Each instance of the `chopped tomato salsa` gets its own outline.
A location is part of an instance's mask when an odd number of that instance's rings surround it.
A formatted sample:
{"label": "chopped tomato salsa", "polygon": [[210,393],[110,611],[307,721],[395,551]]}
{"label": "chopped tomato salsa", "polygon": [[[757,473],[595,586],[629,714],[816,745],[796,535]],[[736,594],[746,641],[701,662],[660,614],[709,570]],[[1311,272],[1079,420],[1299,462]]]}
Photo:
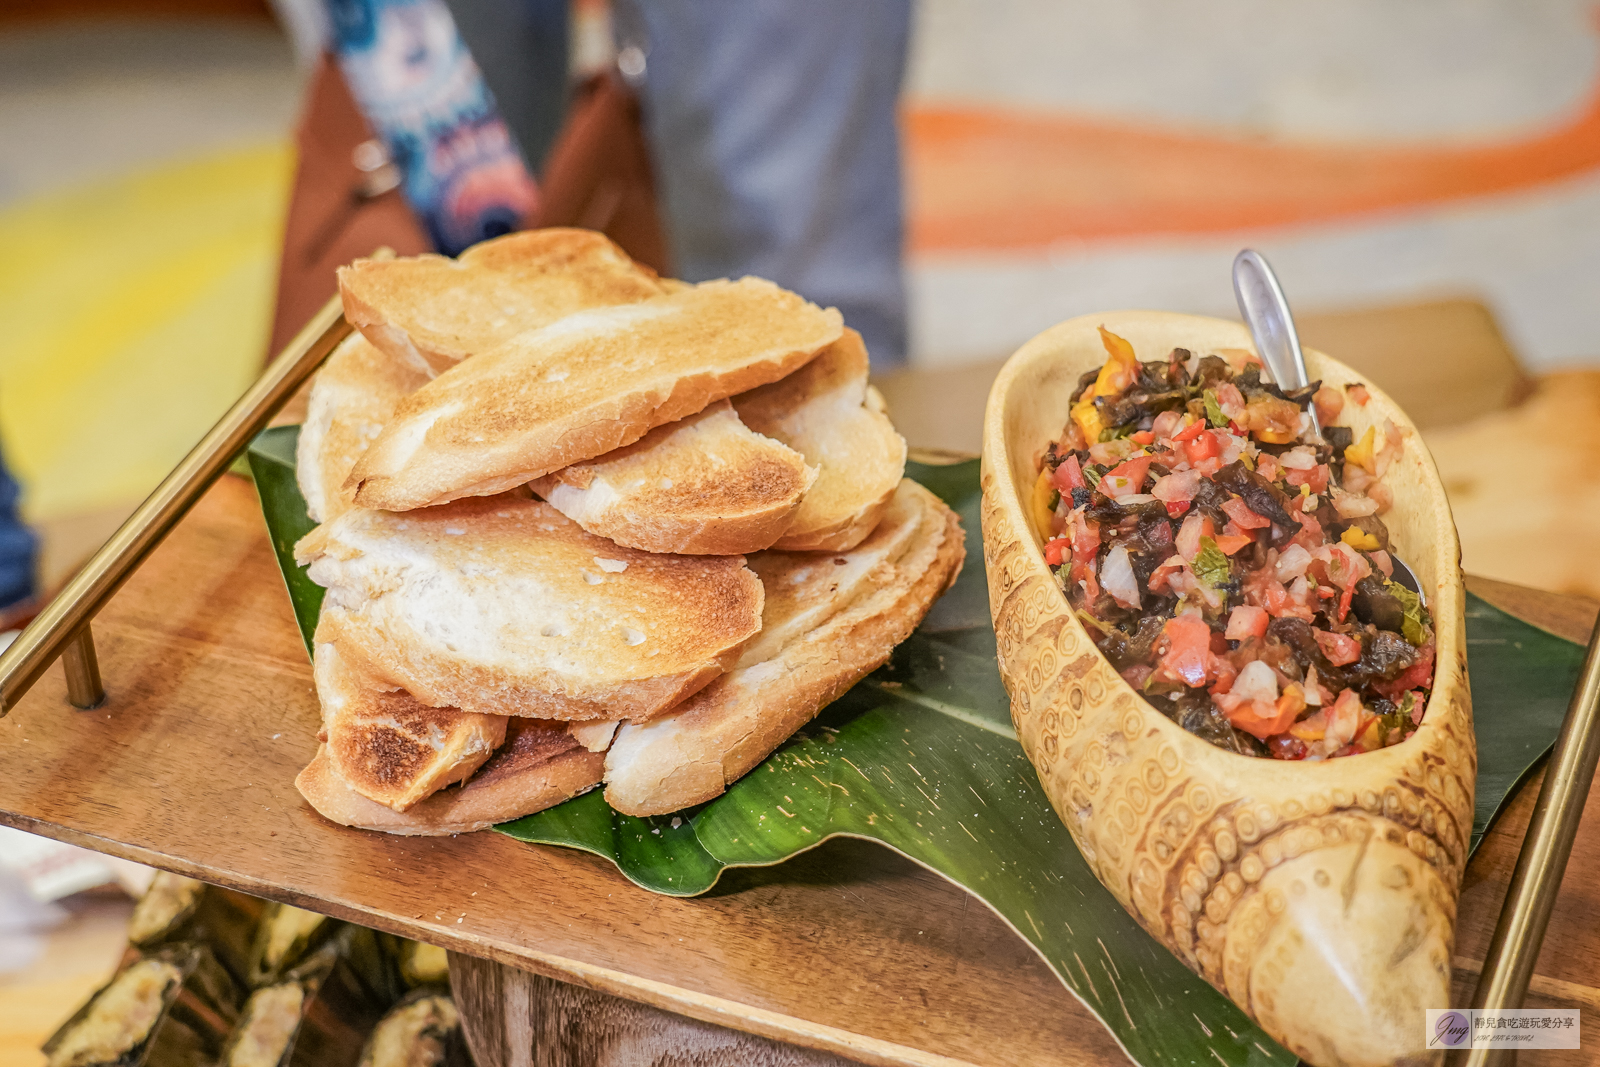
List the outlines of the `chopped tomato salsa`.
{"label": "chopped tomato salsa", "polygon": [[[1401,742],[1417,729],[1432,685],[1435,652],[1431,617],[1419,594],[1396,582],[1384,514],[1393,502],[1382,475],[1405,448],[1405,434],[1391,423],[1367,428],[1358,442],[1351,428],[1329,424],[1342,413],[1364,417],[1365,389],[1347,389],[1351,405],[1319,382],[1288,392],[1263,379],[1260,364],[1175,349],[1163,360],[1139,362],[1129,342],[1101,330],[1109,359],[1081,379],[1065,428],[1044,456],[1037,507],[1046,563],[1108,660],[1157,708],[1197,736],[1241,754],[1293,760],[1352,755]],[[1315,436],[1307,411],[1316,402],[1324,432]]]}

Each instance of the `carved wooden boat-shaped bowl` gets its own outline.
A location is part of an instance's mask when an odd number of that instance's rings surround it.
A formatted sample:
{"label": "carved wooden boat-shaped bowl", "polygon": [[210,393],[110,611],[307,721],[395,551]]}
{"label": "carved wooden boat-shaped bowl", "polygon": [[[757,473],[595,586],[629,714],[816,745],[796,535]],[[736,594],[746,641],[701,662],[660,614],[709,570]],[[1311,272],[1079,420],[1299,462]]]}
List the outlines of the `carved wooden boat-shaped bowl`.
{"label": "carved wooden boat-shaped bowl", "polygon": [[[1457,538],[1436,468],[1415,432],[1386,476],[1395,504],[1385,516],[1395,550],[1420,580],[1437,628],[1437,674],[1423,722],[1411,738],[1382,750],[1325,761],[1290,762],[1232,754],[1191,735],[1148,704],[1102,656],[1054,582],[1026,506],[1042,454],[1067,423],[1071,395],[1081,374],[1105,361],[1098,325],[1129,340],[1141,360],[1164,359],[1175,346],[1201,353],[1254,346],[1244,326],[1218,319],[1128,310],[1073,319],[1034,337],[1011,358],[992,387],[984,429],[982,526],[1000,666],[1019,737],[1053,804],[1097,876],[1146,929],[1292,1051],[1316,1065],[1367,1065],[1433,1062],[1424,1039],[1424,1008],[1447,1007],[1456,908],[1471,826],[1476,757],[1464,655],[1464,598]],[[1352,426],[1358,439],[1369,425],[1412,426],[1392,400],[1368,382],[1372,400],[1363,408],[1348,402],[1337,423]],[[1338,387],[1361,380],[1348,366],[1308,349],[1310,378]]]}

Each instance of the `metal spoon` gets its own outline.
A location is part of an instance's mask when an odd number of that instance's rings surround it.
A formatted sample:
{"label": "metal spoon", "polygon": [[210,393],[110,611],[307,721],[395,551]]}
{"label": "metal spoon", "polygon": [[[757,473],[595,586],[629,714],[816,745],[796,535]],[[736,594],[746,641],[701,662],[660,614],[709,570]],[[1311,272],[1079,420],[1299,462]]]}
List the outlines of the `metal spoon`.
{"label": "metal spoon", "polygon": [[[1239,309],[1250,329],[1261,357],[1274,382],[1282,389],[1299,389],[1311,384],[1292,315],[1278,279],[1265,258],[1253,249],[1243,249],[1233,262],[1233,284]],[[1391,552],[1395,582],[1415,592],[1426,604],[1426,597],[1417,578],[1410,568]],[[1313,404],[1308,410],[1314,436],[1321,440],[1322,430]]]}

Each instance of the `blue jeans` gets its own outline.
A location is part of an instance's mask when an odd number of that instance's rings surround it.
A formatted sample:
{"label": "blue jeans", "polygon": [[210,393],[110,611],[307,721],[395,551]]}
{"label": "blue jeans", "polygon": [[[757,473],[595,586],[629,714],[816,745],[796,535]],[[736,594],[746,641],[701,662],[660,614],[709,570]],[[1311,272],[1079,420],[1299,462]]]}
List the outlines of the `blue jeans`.
{"label": "blue jeans", "polygon": [[911,0],[619,0],[614,6],[619,50],[634,46],[645,54],[644,71],[630,79],[641,97],[674,272],[689,281],[747,274],[765,276],[824,306],[835,305],[864,338],[876,371],[905,361],[906,334],[900,144],[896,113],[910,32]]}
{"label": "blue jeans", "polygon": [[22,521],[18,511],[20,488],[5,466],[0,455],[0,610],[33,596],[35,589],[35,573],[37,554],[37,538]]}

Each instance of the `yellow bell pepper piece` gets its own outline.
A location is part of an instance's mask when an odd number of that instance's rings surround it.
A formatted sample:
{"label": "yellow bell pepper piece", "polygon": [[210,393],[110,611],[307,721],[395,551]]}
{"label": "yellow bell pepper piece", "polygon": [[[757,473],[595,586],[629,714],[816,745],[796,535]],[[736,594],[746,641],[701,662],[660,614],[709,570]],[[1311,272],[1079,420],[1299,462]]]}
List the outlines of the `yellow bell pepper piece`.
{"label": "yellow bell pepper piece", "polygon": [[1377,717],[1373,717],[1360,731],[1354,741],[1355,746],[1363,751],[1373,751],[1384,746],[1384,728],[1383,721]]}
{"label": "yellow bell pepper piece", "polygon": [[1086,443],[1092,445],[1098,442],[1104,429],[1099,413],[1093,402],[1094,387],[1090,387],[1071,410],[1071,417],[1083,432]]}
{"label": "yellow bell pepper piece", "polygon": [[1347,545],[1359,551],[1378,551],[1381,547],[1376,537],[1370,533],[1355,526],[1350,526],[1341,534],[1341,541]]}
{"label": "yellow bell pepper piece", "polygon": [[1056,490],[1051,478],[1052,471],[1046,466],[1040,473],[1034,485],[1030,503],[1033,520],[1042,540],[1049,541],[1053,536],[1051,526],[1054,513],[1051,503]]}
{"label": "yellow bell pepper piece", "polygon": [[1375,431],[1373,427],[1369,427],[1358,442],[1346,448],[1344,452],[1344,459],[1346,463],[1353,463],[1361,467],[1370,474],[1375,474]]}
{"label": "yellow bell pepper piece", "polygon": [[1099,326],[1103,345],[1109,354],[1093,386],[1086,390],[1071,411],[1071,416],[1083,432],[1088,444],[1096,444],[1105,428],[1094,403],[1096,397],[1117,395],[1127,389],[1137,378],[1139,370],[1137,359],[1132,346],[1128,341]]}

